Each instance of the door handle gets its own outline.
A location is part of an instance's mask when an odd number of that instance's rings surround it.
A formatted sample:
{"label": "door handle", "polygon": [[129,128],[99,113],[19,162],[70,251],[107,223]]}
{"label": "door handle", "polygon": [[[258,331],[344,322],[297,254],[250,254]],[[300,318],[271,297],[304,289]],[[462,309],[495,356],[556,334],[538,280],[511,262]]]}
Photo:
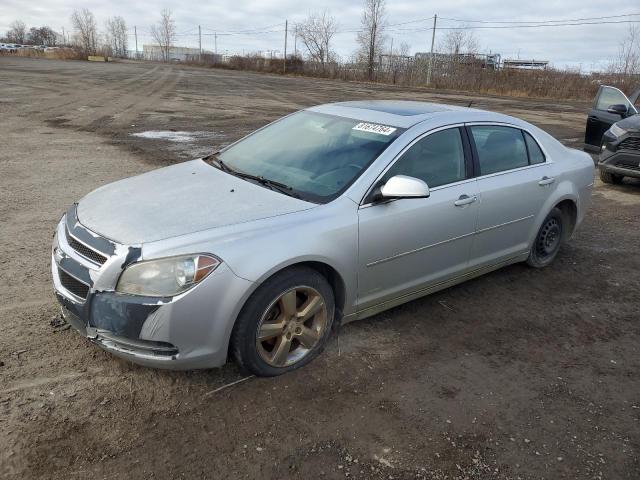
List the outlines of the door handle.
{"label": "door handle", "polygon": [[555,182],[555,178],[551,177],[544,176],[538,183],[541,186],[546,186],[551,184]]}
{"label": "door handle", "polygon": [[477,196],[469,196],[465,194],[464,194],[459,197],[459,199],[454,202],[455,207],[460,207],[468,205],[477,201]]}

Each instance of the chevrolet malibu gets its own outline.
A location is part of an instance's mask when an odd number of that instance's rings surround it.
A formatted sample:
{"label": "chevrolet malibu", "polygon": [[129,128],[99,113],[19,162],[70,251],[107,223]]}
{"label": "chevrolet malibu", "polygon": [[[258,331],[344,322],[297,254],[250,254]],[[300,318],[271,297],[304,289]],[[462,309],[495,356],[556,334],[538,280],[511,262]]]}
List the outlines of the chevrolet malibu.
{"label": "chevrolet malibu", "polygon": [[510,116],[473,109],[417,102],[361,101],[316,106],[282,118],[208,157],[171,166],[101,187],[70,207],[59,222],[52,246],[53,287],[66,319],[84,336],[115,355],[149,366],[186,369],[221,366],[230,357],[255,375],[276,376],[307,364],[321,352],[334,325],[360,319],[510,264],[523,261],[536,268],[549,265],[583,219],[590,202],[595,168],[588,154],[567,148],[539,128]]}

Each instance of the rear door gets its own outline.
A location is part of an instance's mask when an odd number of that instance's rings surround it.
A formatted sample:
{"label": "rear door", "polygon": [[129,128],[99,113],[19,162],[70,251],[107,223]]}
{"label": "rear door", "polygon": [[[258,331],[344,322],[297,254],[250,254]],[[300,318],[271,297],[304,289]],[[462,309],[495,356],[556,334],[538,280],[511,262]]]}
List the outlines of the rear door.
{"label": "rear door", "polygon": [[607,111],[611,106],[621,104],[627,106],[628,110],[627,116],[637,113],[633,104],[622,91],[614,87],[606,86],[601,86],[594,100],[593,106],[588,115],[585,136],[585,148],[598,149],[601,147],[603,133],[613,124],[625,117],[618,114]]}
{"label": "rear door", "polygon": [[552,164],[548,161],[536,140],[527,132],[513,126],[484,124],[468,126],[479,173],[477,178],[480,200],[477,228],[469,264],[470,269],[497,264],[511,259],[528,250],[536,217],[549,197],[555,183]]}

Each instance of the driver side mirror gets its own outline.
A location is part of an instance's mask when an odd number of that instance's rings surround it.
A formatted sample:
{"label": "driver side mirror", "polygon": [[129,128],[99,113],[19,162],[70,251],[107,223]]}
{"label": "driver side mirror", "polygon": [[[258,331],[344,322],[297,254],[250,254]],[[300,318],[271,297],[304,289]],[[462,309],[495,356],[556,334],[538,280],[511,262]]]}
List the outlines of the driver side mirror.
{"label": "driver side mirror", "polygon": [[611,105],[607,108],[607,112],[610,113],[620,115],[621,117],[625,117],[628,113],[628,109],[626,105],[622,104],[613,104],[615,105]]}
{"label": "driver side mirror", "polygon": [[397,175],[390,178],[382,187],[378,196],[379,200],[386,199],[417,198],[425,198],[429,197],[430,193],[427,183],[420,179],[403,175]]}

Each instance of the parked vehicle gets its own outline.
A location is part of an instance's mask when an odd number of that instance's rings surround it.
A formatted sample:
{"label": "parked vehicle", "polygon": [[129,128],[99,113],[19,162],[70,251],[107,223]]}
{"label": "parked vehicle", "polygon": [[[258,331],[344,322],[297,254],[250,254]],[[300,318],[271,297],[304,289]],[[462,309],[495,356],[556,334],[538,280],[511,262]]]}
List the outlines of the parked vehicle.
{"label": "parked vehicle", "polygon": [[70,207],[57,226],[51,253],[53,284],[66,318],[78,331],[108,351],[141,364],[169,368],[206,368],[225,364],[229,355],[255,375],[278,375],[306,364],[320,353],[334,324],[363,318],[512,263],[526,262],[533,267],[545,267],[554,260],[560,247],[582,221],[590,202],[594,170],[589,154],[567,148],[536,126],[506,115],[472,109],[417,102],[363,101],[316,106],[285,117],[208,157],[175,165],[103,186]]}
{"label": "parked vehicle", "polygon": [[0,52],[7,53],[13,53],[17,52],[17,49],[15,45],[11,44],[0,44]]}
{"label": "parked vehicle", "polygon": [[635,115],[615,123],[604,133],[601,152],[599,158],[598,166],[601,180],[606,183],[621,183],[624,177],[640,178],[640,115]]}
{"label": "parked vehicle", "polygon": [[586,125],[585,138],[585,149],[600,152],[603,146],[603,135],[613,124],[621,120],[632,116],[638,114],[638,109],[635,104],[640,99],[640,89],[636,90],[630,98],[617,88],[609,86],[600,86],[596,95],[592,108],[589,112]]}

